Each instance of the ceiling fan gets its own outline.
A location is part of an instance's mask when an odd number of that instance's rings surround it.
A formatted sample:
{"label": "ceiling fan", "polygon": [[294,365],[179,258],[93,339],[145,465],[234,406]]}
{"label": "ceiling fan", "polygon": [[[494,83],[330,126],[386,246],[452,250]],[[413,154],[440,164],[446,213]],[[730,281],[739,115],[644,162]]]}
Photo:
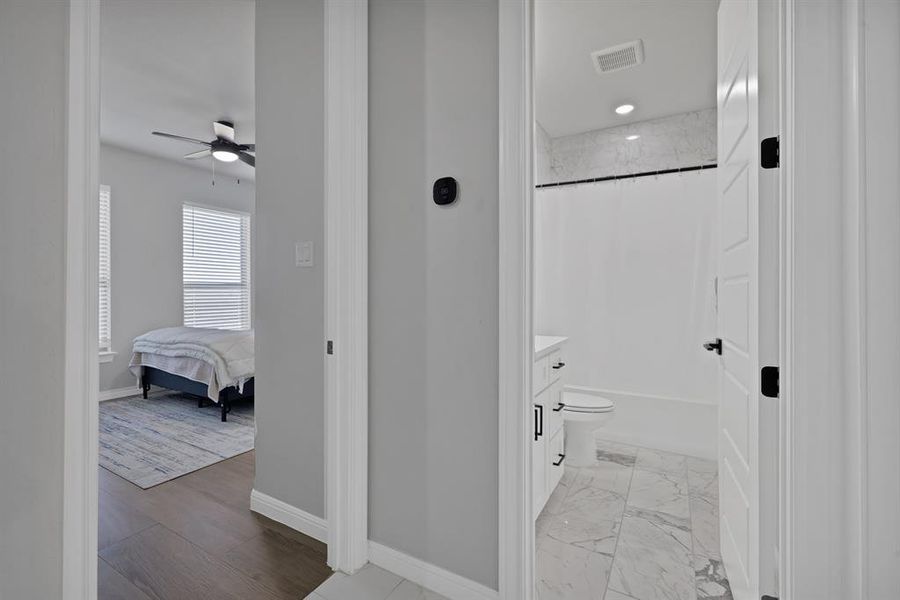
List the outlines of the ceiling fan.
{"label": "ceiling fan", "polygon": [[235,131],[233,123],[226,121],[217,121],[212,124],[216,139],[209,142],[187,137],[156,131],[152,131],[153,135],[184,141],[205,146],[202,150],[186,154],[183,158],[190,159],[197,159],[211,156],[216,159],[225,162],[233,162],[239,160],[255,168],[255,157],[247,152],[255,152],[255,144],[239,144],[235,142]]}

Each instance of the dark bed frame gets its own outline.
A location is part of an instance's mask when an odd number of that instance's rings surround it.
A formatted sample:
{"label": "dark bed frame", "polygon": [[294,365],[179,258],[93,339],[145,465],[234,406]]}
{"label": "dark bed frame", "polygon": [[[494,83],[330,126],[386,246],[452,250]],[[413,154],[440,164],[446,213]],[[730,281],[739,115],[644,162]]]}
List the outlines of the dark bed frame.
{"label": "dark bed frame", "polygon": [[[180,392],[198,399],[198,407],[202,408],[209,402],[207,384],[194,381],[181,376],[169,373],[153,367],[142,366],[141,385],[143,398],[147,399],[151,384],[164,388]],[[220,390],[218,404],[221,410],[221,421],[227,421],[227,413],[231,411],[231,403],[236,400],[253,399],[254,395],[254,378],[250,378],[243,386],[243,392],[238,391],[237,387],[233,386]]]}

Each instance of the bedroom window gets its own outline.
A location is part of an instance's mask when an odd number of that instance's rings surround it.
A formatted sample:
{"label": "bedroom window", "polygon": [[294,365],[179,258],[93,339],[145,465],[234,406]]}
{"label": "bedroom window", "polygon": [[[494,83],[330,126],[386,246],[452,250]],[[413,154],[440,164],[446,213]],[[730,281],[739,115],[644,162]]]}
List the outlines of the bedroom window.
{"label": "bedroom window", "polygon": [[99,195],[99,336],[99,350],[102,360],[107,357],[111,358],[112,351],[111,344],[111,266],[110,243],[110,186],[101,185]]}
{"label": "bedroom window", "polygon": [[185,326],[237,330],[250,328],[250,307],[251,297],[250,274],[250,214],[210,208],[189,204],[183,204],[183,309]]}

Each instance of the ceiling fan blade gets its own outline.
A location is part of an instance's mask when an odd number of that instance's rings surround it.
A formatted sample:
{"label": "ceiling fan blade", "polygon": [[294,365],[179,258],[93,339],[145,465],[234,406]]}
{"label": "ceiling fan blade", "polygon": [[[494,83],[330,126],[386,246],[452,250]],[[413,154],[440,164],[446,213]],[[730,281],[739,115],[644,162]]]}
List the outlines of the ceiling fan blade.
{"label": "ceiling fan blade", "polygon": [[235,131],[232,123],[224,121],[218,121],[213,123],[214,132],[217,138],[221,138],[233,142],[235,138]]}
{"label": "ceiling fan blade", "polygon": [[201,150],[195,152],[184,155],[184,159],[196,159],[203,158],[211,156],[212,150],[208,148]]}
{"label": "ceiling fan blade", "polygon": [[240,147],[243,150],[251,152],[255,152],[255,144],[250,143],[252,144],[241,144]]}
{"label": "ceiling fan blade", "polygon": [[243,162],[255,168],[255,157],[242,151],[238,153],[239,159]]}
{"label": "ceiling fan blade", "polygon": [[174,139],[207,146],[211,146],[209,142],[177,135],[162,132],[154,131],[151,134],[163,137]]}

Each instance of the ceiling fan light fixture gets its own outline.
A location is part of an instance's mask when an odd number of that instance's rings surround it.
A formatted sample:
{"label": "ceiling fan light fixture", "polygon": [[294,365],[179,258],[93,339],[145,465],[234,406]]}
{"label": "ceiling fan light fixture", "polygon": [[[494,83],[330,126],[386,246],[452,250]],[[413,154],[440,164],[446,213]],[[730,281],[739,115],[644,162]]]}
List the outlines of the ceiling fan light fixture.
{"label": "ceiling fan light fixture", "polygon": [[223,162],[232,162],[237,161],[239,157],[238,154],[233,151],[225,149],[217,149],[212,152],[213,157]]}
{"label": "ceiling fan light fixture", "polygon": [[211,141],[206,141],[152,130],[153,135],[169,138],[203,146],[203,149],[183,155],[185,159],[199,159],[211,156],[216,160],[228,163],[240,161],[255,169],[255,143],[249,143],[239,144],[234,141],[234,130],[233,123],[224,121],[218,121],[212,124],[216,138]]}

